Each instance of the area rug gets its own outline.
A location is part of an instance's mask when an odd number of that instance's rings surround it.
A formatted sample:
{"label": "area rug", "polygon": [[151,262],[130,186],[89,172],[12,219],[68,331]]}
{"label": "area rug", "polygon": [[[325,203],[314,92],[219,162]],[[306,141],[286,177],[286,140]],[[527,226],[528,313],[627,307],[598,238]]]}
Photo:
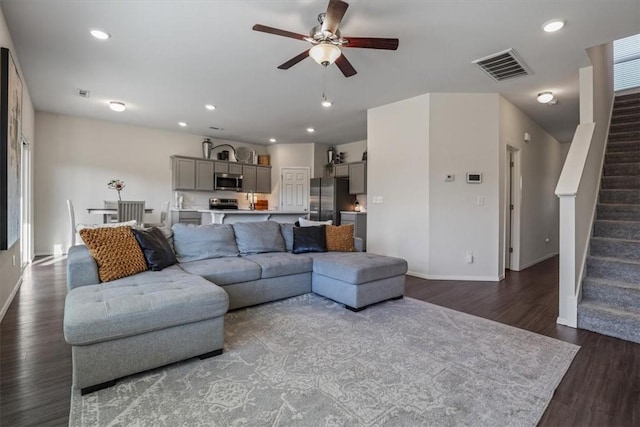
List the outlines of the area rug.
{"label": "area rug", "polygon": [[313,294],[306,295],[228,313],[225,318],[225,353],[202,361],[195,359],[120,380],[116,386],[83,396],[76,390],[72,390],[70,426],[456,426],[535,426],[580,347],[547,337],[409,298],[375,305],[359,313],[354,313],[333,302]]}

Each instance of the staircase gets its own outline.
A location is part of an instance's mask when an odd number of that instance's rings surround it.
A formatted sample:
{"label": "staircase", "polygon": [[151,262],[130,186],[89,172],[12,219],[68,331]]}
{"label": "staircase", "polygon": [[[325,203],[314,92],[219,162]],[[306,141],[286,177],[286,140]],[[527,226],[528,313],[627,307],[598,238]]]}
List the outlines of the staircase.
{"label": "staircase", "polygon": [[587,260],[587,273],[582,284],[583,298],[578,307],[578,327],[622,339],[640,343],[640,93],[616,97],[609,134],[593,236],[590,245],[590,254]]}

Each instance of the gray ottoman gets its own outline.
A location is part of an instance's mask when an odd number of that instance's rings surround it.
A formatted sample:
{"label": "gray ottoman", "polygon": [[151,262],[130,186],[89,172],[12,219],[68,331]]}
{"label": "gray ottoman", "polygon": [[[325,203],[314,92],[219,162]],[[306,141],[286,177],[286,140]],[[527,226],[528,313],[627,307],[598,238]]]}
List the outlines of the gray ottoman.
{"label": "gray ottoman", "polygon": [[72,346],[73,385],[85,394],[114,384],[117,378],[154,368],[196,356],[208,357],[223,353],[223,320],[228,308],[228,298],[225,291],[203,278],[186,273],[176,265],[157,272],[149,271],[106,283],[81,286],[70,290],[65,300],[64,327],[65,340]]}
{"label": "gray ottoman", "polygon": [[352,311],[360,311],[369,305],[390,299],[400,298],[404,295],[405,276],[408,267],[405,259],[384,256],[368,253],[352,252],[354,253],[329,252],[321,253],[304,254],[313,258],[312,291],[318,294],[343,304]]}

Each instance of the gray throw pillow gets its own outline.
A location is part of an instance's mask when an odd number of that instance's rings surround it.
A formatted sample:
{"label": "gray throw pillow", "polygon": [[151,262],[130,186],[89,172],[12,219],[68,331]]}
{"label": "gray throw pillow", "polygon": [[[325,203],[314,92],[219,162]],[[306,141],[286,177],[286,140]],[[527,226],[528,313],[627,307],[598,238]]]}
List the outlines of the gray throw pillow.
{"label": "gray throw pillow", "polygon": [[286,251],[290,253],[293,249],[293,229],[296,225],[289,223],[281,223],[280,225],[281,233],[284,239],[285,243]]}
{"label": "gray throw pillow", "polygon": [[272,221],[260,221],[258,222],[243,222],[233,224],[235,235],[237,245],[241,254],[253,254],[269,252],[286,252],[285,242],[282,236],[279,223]]}
{"label": "gray throw pillow", "polygon": [[199,225],[183,224],[177,223],[172,226],[173,233],[174,245],[177,258],[179,262],[186,262],[204,259],[238,256],[239,252],[236,243],[232,226],[228,224],[217,224]]}

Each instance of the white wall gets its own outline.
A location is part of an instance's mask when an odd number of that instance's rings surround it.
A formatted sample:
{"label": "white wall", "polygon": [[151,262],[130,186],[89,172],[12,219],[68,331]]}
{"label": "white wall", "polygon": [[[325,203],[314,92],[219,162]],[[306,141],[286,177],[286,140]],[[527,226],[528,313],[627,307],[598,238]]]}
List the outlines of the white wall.
{"label": "white wall", "polygon": [[[499,172],[498,161],[499,135],[498,94],[449,94],[437,93],[430,96],[429,174],[430,196],[429,243],[430,247],[429,278],[474,280],[498,280],[499,220]],[[482,172],[482,184],[466,184],[466,172]],[[444,182],[446,174],[455,174],[455,182]],[[466,263],[466,255],[469,250],[473,253],[473,263]],[[478,198],[484,198],[483,206],[478,206]]]}
{"label": "white wall", "polygon": [[367,140],[362,140],[349,143],[337,145],[335,147],[338,153],[342,152],[345,153],[345,157],[344,161],[348,163],[349,162],[354,162],[361,161],[363,153],[367,151]]}
{"label": "white wall", "polygon": [[[367,250],[374,253],[401,257],[407,259],[411,275],[426,276],[429,268],[429,175],[428,171],[429,159],[429,95],[427,94],[368,110],[367,129],[368,143]],[[383,197],[383,203],[372,203],[373,199]]]}
{"label": "white wall", "polygon": [[277,144],[268,147],[271,160],[272,170],[272,193],[268,197],[270,209],[279,208],[279,198],[281,183],[281,169],[287,167],[305,167],[310,169],[310,177],[314,177],[314,166],[315,144],[311,143],[298,143],[296,144]]}
{"label": "white wall", "polygon": [[[517,149],[520,162],[520,175],[515,180],[521,191],[520,206],[520,245],[513,250],[519,257],[519,264],[510,268],[520,270],[557,254],[559,246],[559,202],[555,194],[555,189],[566,154],[560,143],[520,110],[504,98],[500,96],[500,187],[501,193],[500,202],[501,224],[504,224],[505,205],[507,191],[505,177],[507,145]],[[525,143],[523,137],[525,131],[531,135],[531,142]],[[500,245],[501,252],[501,266],[504,259],[504,243]],[[501,242],[504,242],[504,227],[501,227]]]}
{"label": "white wall", "polygon": [[[121,179],[127,184],[122,193],[123,199],[134,200],[146,200],[147,206],[155,209],[155,213],[145,219],[150,222],[158,222],[163,202],[172,201],[170,156],[175,154],[198,157],[202,155],[202,136],[176,132],[172,132],[70,116],[39,112],[36,116],[36,139],[42,141],[35,155],[35,195],[37,202],[35,214],[35,249],[37,254],[48,254],[67,249],[69,228],[65,199],[71,199],[74,205],[77,223],[99,223],[103,218],[86,212],[88,207],[101,207],[104,200],[117,200],[116,192],[107,188],[107,183],[112,179]],[[192,192],[181,192],[185,198],[185,206],[205,206],[212,195],[239,198],[243,204],[245,199],[237,193],[225,192],[214,193]],[[266,153],[266,147],[233,142],[236,146],[241,145],[257,151],[261,154]],[[216,140],[215,144],[229,141]]]}
{"label": "white wall", "polygon": [[325,167],[328,162],[328,156],[327,151],[331,145],[316,143],[313,144],[313,169],[310,178],[321,178],[325,176]]}
{"label": "white wall", "polygon": [[[21,265],[22,263],[20,250],[22,239],[19,239],[12,247],[5,251],[0,251],[0,320],[1,320],[18,288],[22,272]],[[20,73],[23,85],[22,114],[22,134],[31,142],[31,150],[35,151],[36,141],[34,127],[34,121],[35,111],[30,96],[28,84],[20,67],[20,53],[16,52],[2,11],[0,9],[0,45],[9,48]],[[14,266],[14,256],[16,261]]]}

